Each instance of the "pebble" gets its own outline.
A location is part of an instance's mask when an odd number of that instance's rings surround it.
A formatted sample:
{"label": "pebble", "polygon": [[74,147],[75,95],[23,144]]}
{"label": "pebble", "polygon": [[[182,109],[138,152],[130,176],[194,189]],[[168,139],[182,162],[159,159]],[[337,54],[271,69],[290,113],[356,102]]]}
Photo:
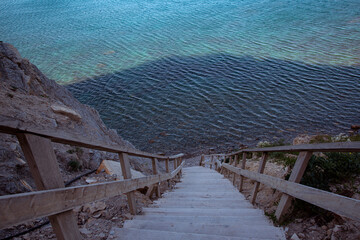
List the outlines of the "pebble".
{"label": "pebble", "polygon": [[87,235],[91,234],[91,232],[86,228],[80,228],[79,231],[84,234]]}
{"label": "pebble", "polygon": [[295,219],[295,220],[296,223],[300,223],[304,220],[302,219],[298,218],[300,219]]}
{"label": "pebble", "polygon": [[295,232],[290,239],[291,240],[300,240],[300,239]]}
{"label": "pebble", "polygon": [[299,233],[297,234],[300,238],[304,239],[305,238],[305,234],[303,233]]}
{"label": "pebble", "polygon": [[335,233],[340,231],[341,229],[341,225],[335,225],[334,229],[333,227],[333,232]]}

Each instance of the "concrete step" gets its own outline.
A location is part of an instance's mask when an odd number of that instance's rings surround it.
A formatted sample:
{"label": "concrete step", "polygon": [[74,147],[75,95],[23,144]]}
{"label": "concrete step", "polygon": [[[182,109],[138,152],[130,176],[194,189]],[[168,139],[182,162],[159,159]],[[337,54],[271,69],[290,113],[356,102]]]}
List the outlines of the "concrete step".
{"label": "concrete step", "polygon": [[281,239],[283,235],[282,231],[272,226],[266,226],[264,225],[259,228],[255,221],[253,225],[240,225],[234,221],[232,224],[216,224],[197,222],[158,222],[150,220],[135,220],[127,221],[124,224],[124,228],[132,228],[154,230],[175,232],[182,233],[191,233],[213,235],[234,237],[249,238],[253,237],[261,239]]}
{"label": "concrete step", "polygon": [[260,240],[255,238],[248,238],[232,237],[222,236],[221,238],[217,235],[186,233],[168,232],[153,230],[146,230],[127,228],[112,228],[111,232],[115,232],[108,237],[108,240],[115,240],[113,239],[120,240],[220,240],[218,239],[225,240]]}

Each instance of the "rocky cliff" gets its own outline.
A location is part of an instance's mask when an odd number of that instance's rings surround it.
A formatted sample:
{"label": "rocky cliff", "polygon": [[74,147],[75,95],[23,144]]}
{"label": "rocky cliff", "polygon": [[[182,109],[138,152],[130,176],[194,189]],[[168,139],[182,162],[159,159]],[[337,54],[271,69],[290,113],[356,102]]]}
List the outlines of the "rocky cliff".
{"label": "rocky cliff", "polygon": [[[92,108],[77,101],[65,87],[61,86],[41,73],[38,68],[26,59],[22,58],[17,49],[8,43],[0,42],[0,122],[17,127],[43,131],[45,130],[69,136],[81,136],[90,141],[101,142],[112,145],[119,145],[129,148],[135,148],[129,143],[118,136],[115,130],[108,129],[101,120],[97,111]],[[15,136],[0,133],[0,195],[29,191],[34,185],[19,145]],[[73,174],[66,171],[75,166],[76,170],[96,167],[102,159],[116,159],[117,155],[92,150],[76,148],[60,144],[54,144],[56,154],[65,179]],[[72,167],[69,162],[75,163]]]}

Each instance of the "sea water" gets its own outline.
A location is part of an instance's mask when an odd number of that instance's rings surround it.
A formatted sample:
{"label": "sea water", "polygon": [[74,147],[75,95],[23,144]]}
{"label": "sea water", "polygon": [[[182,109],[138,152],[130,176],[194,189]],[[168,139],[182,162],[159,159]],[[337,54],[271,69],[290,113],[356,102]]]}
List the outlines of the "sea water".
{"label": "sea water", "polygon": [[358,124],[360,120],[360,0],[293,0],[242,0],[125,0],[121,1],[107,0],[13,0],[0,2],[0,40],[13,44],[26,57],[50,78],[67,87],[80,101],[96,108],[107,125],[140,149],[157,152],[191,151],[217,146],[245,144],[254,144],[260,140],[290,139],[300,133],[333,133],[346,132],[351,124]]}

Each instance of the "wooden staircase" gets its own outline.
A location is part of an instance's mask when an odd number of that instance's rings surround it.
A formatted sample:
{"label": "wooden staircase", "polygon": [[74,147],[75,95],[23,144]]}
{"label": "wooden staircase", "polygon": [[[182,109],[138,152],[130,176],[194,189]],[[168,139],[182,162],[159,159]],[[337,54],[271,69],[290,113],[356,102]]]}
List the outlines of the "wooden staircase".
{"label": "wooden staircase", "polygon": [[[360,200],[299,184],[309,161],[314,152],[360,152],[360,142],[343,142],[242,149],[236,152],[221,154],[202,155],[198,167],[183,168],[183,154],[166,156],[144,152],[132,148],[88,140],[71,132],[45,130],[40,127],[24,127],[19,121],[0,117],[0,133],[16,135],[28,164],[38,191],[0,196],[0,230],[38,218],[48,216],[58,239],[73,240],[82,239],[73,209],[94,202],[125,194],[127,195],[130,212],[136,216],[133,220],[125,222],[124,228],[113,228],[109,234],[108,239],[286,239],[281,229],[273,227],[261,211],[252,207],[241,194],[244,179],[249,179],[255,182],[251,197],[251,203],[255,203],[259,185],[263,184],[282,193],[275,215],[279,222],[289,209],[293,198],[297,198],[347,218],[360,221],[360,211],[354,211],[360,208]],[[52,143],[68,144],[73,146],[89,148],[118,154],[124,180],[69,187],[65,188]],[[290,152],[299,154],[288,181],[264,174],[268,155],[273,152]],[[176,190],[164,194],[164,198],[160,199],[150,208],[143,209],[142,215],[137,215],[134,191],[146,187],[160,197],[159,184],[179,176],[183,172],[182,182],[176,185]],[[140,157],[151,160],[153,175],[132,179],[129,157]],[[262,153],[257,173],[246,169],[247,154]],[[165,163],[165,171],[159,171],[158,165]],[[216,171],[233,178],[231,182]],[[210,169],[199,167],[210,165]]]}
{"label": "wooden staircase", "polygon": [[113,228],[108,239],[129,239],[133,240],[140,239],[205,239],[209,240],[216,239],[285,239],[283,231],[279,228],[274,227],[260,209],[255,209],[231,183],[231,182],[214,170],[202,167],[191,167],[187,168],[183,168],[183,177],[181,182],[177,184],[175,190],[166,193],[149,208],[144,208],[142,215],[137,215],[134,219],[126,221],[123,228]]}

